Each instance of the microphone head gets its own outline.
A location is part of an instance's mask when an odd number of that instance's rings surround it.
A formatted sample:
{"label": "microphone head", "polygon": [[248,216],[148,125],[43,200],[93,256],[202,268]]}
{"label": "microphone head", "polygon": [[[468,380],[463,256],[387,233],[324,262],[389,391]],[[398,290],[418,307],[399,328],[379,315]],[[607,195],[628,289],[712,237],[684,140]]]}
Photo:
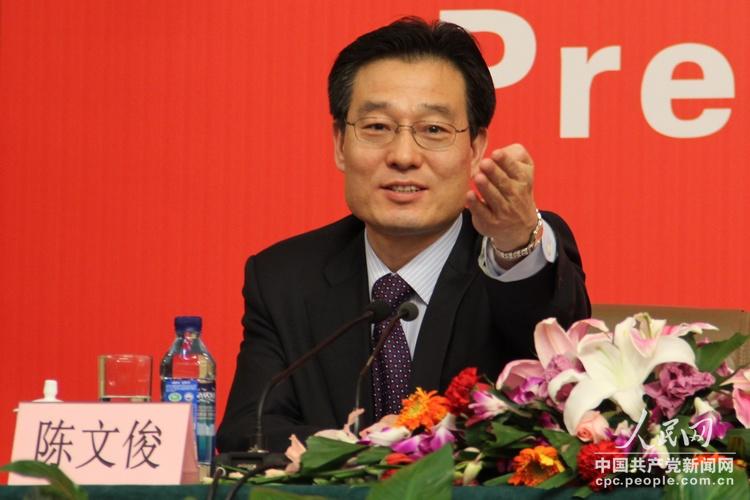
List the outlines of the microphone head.
{"label": "microphone head", "polygon": [[412,321],[418,317],[419,313],[417,306],[412,302],[405,302],[399,307],[397,315],[398,316],[405,321]]}
{"label": "microphone head", "polygon": [[384,320],[390,316],[391,312],[391,308],[385,301],[377,300],[372,302],[367,306],[366,311],[372,312],[372,317],[370,318],[370,322],[377,323]]}

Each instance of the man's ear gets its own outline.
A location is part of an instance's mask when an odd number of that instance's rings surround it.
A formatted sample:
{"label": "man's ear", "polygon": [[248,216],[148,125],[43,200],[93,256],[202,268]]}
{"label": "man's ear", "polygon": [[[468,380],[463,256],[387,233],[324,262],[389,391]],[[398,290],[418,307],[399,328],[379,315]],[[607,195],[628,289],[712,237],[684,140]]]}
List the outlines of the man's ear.
{"label": "man's ear", "polygon": [[346,168],[343,150],[344,146],[345,136],[345,130],[338,126],[338,125],[335,121],[333,125],[334,159],[337,167],[340,171],[344,172]]}
{"label": "man's ear", "polygon": [[484,157],[488,142],[487,128],[480,128],[475,138],[471,142],[472,155],[471,166],[471,175],[472,177],[478,173],[478,166],[480,162]]}

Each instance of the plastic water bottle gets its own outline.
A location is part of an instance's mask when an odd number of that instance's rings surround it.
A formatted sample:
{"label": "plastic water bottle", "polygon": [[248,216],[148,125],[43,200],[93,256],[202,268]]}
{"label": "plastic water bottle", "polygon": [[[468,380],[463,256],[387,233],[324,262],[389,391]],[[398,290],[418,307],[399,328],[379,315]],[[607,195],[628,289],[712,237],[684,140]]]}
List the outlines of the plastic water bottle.
{"label": "plastic water bottle", "polygon": [[216,392],[215,378],[216,364],[201,339],[202,319],[197,316],[177,316],[174,321],[176,337],[169,350],[161,361],[160,372],[162,401],[173,402],[187,402],[192,403],[194,425],[196,437],[198,461],[203,464],[210,464],[213,456],[215,444],[215,414]]}

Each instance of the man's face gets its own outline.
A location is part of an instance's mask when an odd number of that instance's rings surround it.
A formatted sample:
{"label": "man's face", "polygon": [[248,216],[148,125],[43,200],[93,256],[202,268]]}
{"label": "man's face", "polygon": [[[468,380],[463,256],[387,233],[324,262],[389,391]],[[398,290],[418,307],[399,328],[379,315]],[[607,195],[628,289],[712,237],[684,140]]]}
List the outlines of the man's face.
{"label": "man's face", "polygon": [[[449,227],[464,207],[466,194],[470,187],[470,178],[482,157],[486,144],[486,133],[483,129],[472,142],[469,132],[458,133],[454,143],[446,149],[438,151],[424,149],[415,142],[408,128],[399,128],[392,142],[379,146],[362,142],[356,137],[352,126],[347,125],[344,131],[334,129],[335,157],[338,168],[344,172],[346,201],[352,213],[365,222],[369,232],[384,236],[437,236]],[[409,62],[397,59],[378,60],[361,67],[355,77],[347,121],[353,123],[364,117],[378,117],[403,125],[410,125],[417,121],[449,123],[459,130],[468,128],[465,87],[461,73],[450,63],[442,59],[425,58]]]}

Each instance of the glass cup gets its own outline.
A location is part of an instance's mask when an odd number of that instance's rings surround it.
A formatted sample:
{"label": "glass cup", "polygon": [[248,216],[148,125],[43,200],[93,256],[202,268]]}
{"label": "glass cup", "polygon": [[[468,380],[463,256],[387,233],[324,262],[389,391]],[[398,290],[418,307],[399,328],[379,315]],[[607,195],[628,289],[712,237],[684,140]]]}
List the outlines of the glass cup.
{"label": "glass cup", "polygon": [[98,393],[100,401],[123,402],[147,402],[151,400],[152,357],[148,355],[132,354],[107,354],[98,356]]}

